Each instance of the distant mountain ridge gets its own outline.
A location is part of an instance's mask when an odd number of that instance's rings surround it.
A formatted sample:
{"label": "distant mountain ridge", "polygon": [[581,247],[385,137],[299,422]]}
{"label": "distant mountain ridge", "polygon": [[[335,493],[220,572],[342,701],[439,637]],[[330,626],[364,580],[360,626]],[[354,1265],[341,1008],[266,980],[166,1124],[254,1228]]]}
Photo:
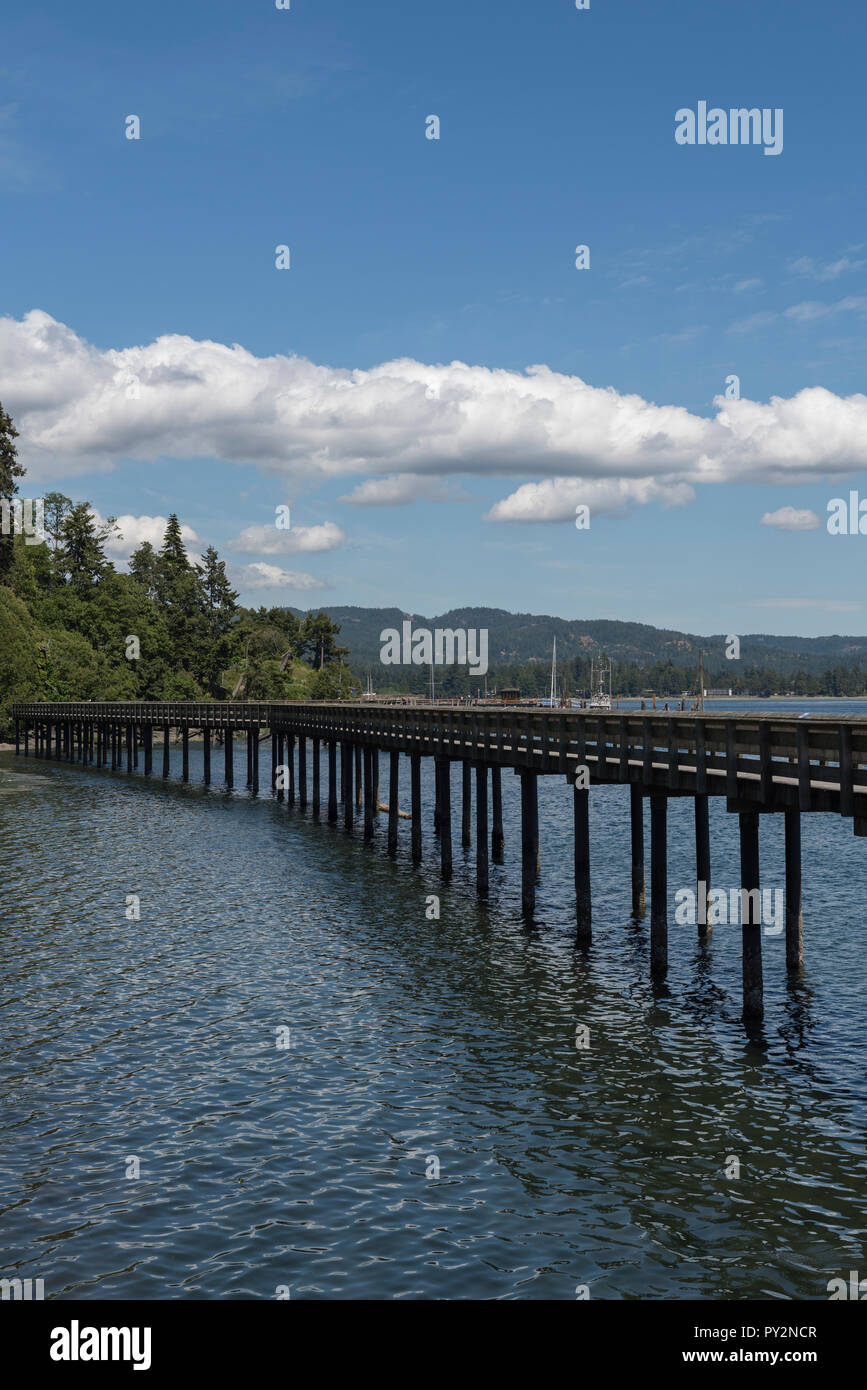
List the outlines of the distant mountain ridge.
{"label": "distant mountain ridge", "polygon": [[[699,649],[703,650],[706,669],[740,671],[749,666],[774,667],[783,673],[801,670],[817,674],[830,665],[852,666],[867,663],[867,636],[832,635],[812,638],[778,636],[771,634],[740,634],[740,661],[726,660],[726,634],[701,635],[639,623],[604,619],[563,619],[547,615],[517,614],[491,607],[459,608],[433,617],[398,609],[335,605],[323,608],[341,628],[339,642],[349,650],[349,662],[355,669],[378,665],[381,646],[380,633],[387,628],[398,628],[410,616],[414,627],[488,629],[490,667],[522,665],[533,662],[550,663],[553,641],[556,636],[558,660],[605,655],[615,662],[628,662],[643,666],[670,661],[679,666],[697,665]],[[302,617],[306,610],[292,609],[293,613]]]}

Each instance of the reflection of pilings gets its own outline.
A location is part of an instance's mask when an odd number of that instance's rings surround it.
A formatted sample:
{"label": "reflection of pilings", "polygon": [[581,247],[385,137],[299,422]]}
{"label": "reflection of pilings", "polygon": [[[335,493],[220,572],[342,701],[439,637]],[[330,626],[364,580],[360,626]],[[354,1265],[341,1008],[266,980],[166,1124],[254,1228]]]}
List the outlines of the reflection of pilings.
{"label": "reflection of pilings", "polygon": [[667,956],[667,799],[665,795],[651,794],[651,973],[660,976],[666,974],[668,961]]}
{"label": "reflection of pilings", "polygon": [[329,740],[328,745],[328,808],[327,815],[329,823],[337,822],[338,816],[337,789],[337,746],[335,740]]}
{"label": "reflection of pilings", "polygon": [[398,843],[398,806],[399,784],[399,766],[400,752],[393,749],[390,754],[389,777],[389,805],[387,846],[389,855],[393,856],[397,853]]}
{"label": "reflection of pilings", "polygon": [[[703,905],[698,912],[698,933],[701,938],[711,935],[712,927],[708,920],[707,905],[707,897],[711,890],[711,872],[709,818],[709,797],[705,794],[695,796],[695,832],[696,852],[697,902]],[[704,891],[700,888],[703,883]]]}
{"label": "reflection of pilings", "polygon": [[573,787],[574,822],[574,874],[576,901],[577,933],[579,939],[589,940],[591,936],[591,917],[590,846],[589,823],[589,789]]}
{"label": "reflection of pilings", "polygon": [[[759,813],[754,811],[740,812],[741,904],[743,968],[743,1006],[744,1018],[759,1019],[763,1018],[763,982],[761,936],[761,913],[759,893]],[[754,893],[754,898],[746,898],[745,893]]]}
{"label": "reflection of pilings", "polygon": [[422,857],[421,793],[420,784],[420,755],[412,752],[410,756],[411,768],[411,836],[412,860],[414,864],[420,862]]}
{"label": "reflection of pilings", "polygon": [[538,813],[537,776],[535,772],[522,770],[520,774],[521,790],[522,877],[522,911],[527,916],[532,916],[535,908],[535,887],[538,857]]}
{"label": "reflection of pilings", "polygon": [[503,859],[504,845],[502,802],[502,791],[501,770],[499,766],[494,765],[491,769],[492,799],[492,820],[491,855],[494,863],[501,863]]}
{"label": "reflection of pilings", "polygon": [[439,812],[441,872],[443,877],[449,877],[452,872],[451,794],[450,761],[446,758],[438,758],[436,762],[439,770]]}
{"label": "reflection of pilings", "polygon": [[462,803],[461,836],[462,848],[469,848],[472,843],[472,831],[471,824],[472,820],[471,797],[471,763],[465,759],[462,763]]}
{"label": "reflection of pilings", "polygon": [[799,810],[784,812],[785,828],[785,902],[786,960],[787,970],[796,971],[803,965],[803,934],[801,868],[801,831]]}
{"label": "reflection of pilings", "polygon": [[476,834],[476,881],[478,894],[483,897],[487,895],[489,887],[488,831],[487,782],[487,766],[483,763],[477,763],[475,768],[476,776],[476,813],[477,817]]}
{"label": "reflection of pilings", "polygon": [[632,911],[639,916],[644,914],[646,907],[646,889],[644,847],[643,805],[642,786],[633,782],[630,786],[632,900]]}

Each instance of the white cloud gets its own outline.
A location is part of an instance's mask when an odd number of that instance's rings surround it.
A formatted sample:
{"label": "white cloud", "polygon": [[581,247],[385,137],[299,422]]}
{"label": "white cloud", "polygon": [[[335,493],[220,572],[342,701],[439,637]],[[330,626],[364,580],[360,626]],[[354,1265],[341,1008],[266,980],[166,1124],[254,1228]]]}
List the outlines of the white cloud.
{"label": "white cloud", "polygon": [[[146,541],[150,542],[156,551],[162,547],[168,522],[168,517],[143,515],[137,517],[128,513],[116,518],[120,534],[110,537],[105,546],[106,551],[111,555],[119,557],[127,557],[140,545]],[[181,536],[188,550],[191,543],[197,543],[200,538],[192,528],[181,523]],[[101,524],[104,520],[97,511],[93,513]]]}
{"label": "white cloud", "polygon": [[[123,458],[217,459],[256,465],[262,472],[313,485],[340,478],[387,474],[347,494],[356,502],[399,500],[416,479],[420,488],[460,474],[516,478],[524,485],[491,508],[491,517],[570,515],[579,500],[611,511],[655,501],[675,505],[689,498],[695,485],[736,481],[794,484],[850,474],[867,468],[867,395],[838,396],[819,386],[765,403],[716,397],[717,414],[709,419],[676,405],[662,405],[535,365],[523,372],[463,364],[429,365],[405,358],[367,369],[333,369],[296,357],[259,358],[242,348],[170,334],[144,347],[100,351],[42,311],[32,311],[20,321],[0,318],[0,370],[4,404],[21,430],[20,455],[35,482],[113,467]],[[852,308],[867,301],[840,301]]]}
{"label": "white cloud", "polygon": [[761,525],[789,531],[803,531],[816,529],[822,526],[822,519],[810,509],[795,509],[790,505],[786,505],[773,512],[766,512],[761,519]]}
{"label": "white cloud", "polygon": [[411,474],[395,474],[384,478],[369,479],[355,487],[352,492],[339,498],[340,502],[359,507],[370,506],[393,506],[406,505],[419,500],[434,502],[443,502],[454,499],[454,494],[450,493],[447,486],[438,480]]}
{"label": "white cloud", "polygon": [[345,532],[334,523],[328,522],[316,526],[279,529],[274,524],[247,527],[237,536],[227,542],[227,549],[235,551],[276,555],[281,554],[310,553],[334,550],[344,544],[347,538]]}
{"label": "white cloud", "polygon": [[734,293],[743,293],[755,289],[761,288],[764,285],[762,279],[755,277],[740,281],[734,285]]}
{"label": "white cloud", "polygon": [[255,562],[245,566],[231,568],[232,583],[244,590],[266,588],[287,588],[304,591],[327,588],[325,583],[304,572],[287,571],[277,566],[263,562]]}

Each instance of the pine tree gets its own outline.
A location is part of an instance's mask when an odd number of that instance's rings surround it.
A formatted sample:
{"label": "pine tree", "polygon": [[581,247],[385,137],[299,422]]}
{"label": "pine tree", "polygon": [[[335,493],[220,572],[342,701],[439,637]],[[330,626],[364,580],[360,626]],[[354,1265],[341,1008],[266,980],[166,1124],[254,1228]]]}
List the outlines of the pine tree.
{"label": "pine tree", "polygon": [[[23,476],[25,470],[17,460],[17,451],[14,441],[19,436],[10,415],[6,413],[0,402],[0,499],[10,501],[17,491],[17,478]],[[10,525],[8,534],[0,534],[0,583],[5,583],[12,561],[13,536]]]}
{"label": "pine tree", "polygon": [[129,561],[129,573],[144,590],[148,601],[154,601],[158,594],[160,579],[160,569],[159,558],[150,542],[144,541],[132,554]]}
{"label": "pine tree", "polygon": [[89,594],[109,565],[102,548],[102,528],[98,528],[89,502],[82,502],[75,506],[63,521],[61,532],[61,546],[58,559],[58,566],[62,575],[76,592],[82,595]]}

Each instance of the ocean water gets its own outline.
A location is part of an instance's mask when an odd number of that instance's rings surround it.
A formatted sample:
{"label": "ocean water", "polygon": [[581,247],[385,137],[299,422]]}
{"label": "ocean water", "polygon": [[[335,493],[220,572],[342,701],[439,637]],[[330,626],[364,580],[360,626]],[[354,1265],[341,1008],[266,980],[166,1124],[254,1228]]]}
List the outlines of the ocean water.
{"label": "ocean water", "polygon": [[[740,926],[717,926],[707,945],[673,919],[675,890],[695,885],[692,800],[672,800],[669,812],[669,973],[662,984],[649,979],[649,921],[631,916],[628,791],[592,789],[593,943],[577,946],[572,878],[572,796],[563,778],[539,779],[541,865],[534,922],[520,918],[519,779],[504,771],[505,863],[492,866],[489,900],[476,900],[473,850],[461,849],[459,775],[453,772],[454,877],[443,884],[432,826],[432,776],[424,767],[424,862],[413,869],[405,820],[395,861],[385,854],[386,817],[380,814],[373,843],[335,827],[276,800],[267,785],[270,751],[263,745],[261,795],[249,796],[243,742],[236,742],[235,791],[201,786],[201,749],[191,747],[191,784],[182,784],[177,750],[170,781],[0,755],[0,994],[3,1022],[0,1038],[0,1276],[44,1279],[46,1298],[306,1298],[574,1298],[586,1288],[592,1298],[827,1299],[827,1280],[865,1266],[864,1212],[867,1009],[864,959],[867,846],[839,816],[803,816],[805,972],[787,979],[782,935],[764,936],[765,1022],[748,1030],[741,1019]],[[710,800],[714,886],[739,886],[738,819]],[[762,886],[783,887],[783,818],[761,818]],[[860,702],[793,702],[794,711],[861,712]],[[408,759],[401,759],[401,807],[409,807]],[[380,760],[381,797],[387,796],[387,759]]]}

